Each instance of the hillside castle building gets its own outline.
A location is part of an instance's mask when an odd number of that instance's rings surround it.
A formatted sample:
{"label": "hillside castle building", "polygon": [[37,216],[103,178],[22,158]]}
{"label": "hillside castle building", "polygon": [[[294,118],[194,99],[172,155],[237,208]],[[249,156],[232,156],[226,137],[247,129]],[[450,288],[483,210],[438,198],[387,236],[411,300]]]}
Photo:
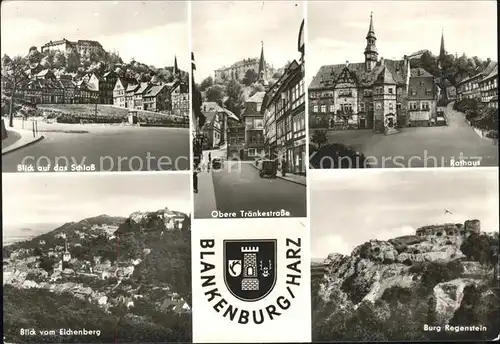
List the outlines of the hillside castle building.
{"label": "hillside castle building", "polygon": [[85,56],[87,54],[101,54],[105,52],[102,46],[99,42],[90,40],[86,40],[70,41],[65,38],[61,40],[55,41],[51,41],[47,43],[41,47],[41,52],[46,53],[50,51],[58,51],[68,55],[71,51],[78,52],[81,56]]}
{"label": "hillside castle building", "polygon": [[372,129],[376,132],[386,132],[394,131],[398,128],[409,126],[425,126],[430,125],[436,115],[440,89],[434,76],[421,68],[411,69],[410,64],[410,59],[406,54],[402,60],[393,60],[380,57],[376,44],[377,39],[371,14],[364,53],[364,62],[327,65],[321,67],[309,86],[309,114],[310,128],[351,129]]}
{"label": "hillside castle building", "polygon": [[267,80],[272,77],[275,71],[273,67],[266,63],[263,57],[263,42],[262,44],[261,54],[260,58],[250,58],[241,60],[227,67],[223,67],[215,70],[215,79],[214,81],[219,83],[228,80],[236,80],[240,82],[243,81],[248,70],[252,70],[258,77],[259,80]]}

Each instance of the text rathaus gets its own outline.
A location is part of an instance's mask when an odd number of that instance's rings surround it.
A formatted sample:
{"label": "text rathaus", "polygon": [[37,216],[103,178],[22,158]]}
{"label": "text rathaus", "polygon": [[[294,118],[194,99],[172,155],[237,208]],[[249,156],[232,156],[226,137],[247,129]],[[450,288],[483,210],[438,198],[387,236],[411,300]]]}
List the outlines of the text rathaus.
{"label": "text rathaus", "polygon": [[408,126],[426,126],[436,114],[437,101],[440,93],[435,77],[423,69],[410,67],[410,59],[406,54],[402,60],[393,60],[380,58],[376,46],[376,38],[372,15],[370,21],[368,33],[366,37],[367,44],[364,51],[365,61],[360,63],[350,63],[322,66],[313,79],[309,87],[309,128],[349,129],[372,129],[376,132],[386,132]]}

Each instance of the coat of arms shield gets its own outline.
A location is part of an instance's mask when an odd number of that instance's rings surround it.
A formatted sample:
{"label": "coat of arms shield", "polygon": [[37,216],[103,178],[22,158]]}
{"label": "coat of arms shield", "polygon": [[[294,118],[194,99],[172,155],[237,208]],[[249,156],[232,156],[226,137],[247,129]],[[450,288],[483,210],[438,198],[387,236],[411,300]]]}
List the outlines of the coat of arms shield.
{"label": "coat of arms shield", "polygon": [[254,302],[262,299],[268,295],[273,289],[276,283],[277,276],[276,272],[277,240],[273,239],[254,240],[224,240],[223,244],[224,248],[224,279],[226,286],[233,296],[243,301],[250,302]]}

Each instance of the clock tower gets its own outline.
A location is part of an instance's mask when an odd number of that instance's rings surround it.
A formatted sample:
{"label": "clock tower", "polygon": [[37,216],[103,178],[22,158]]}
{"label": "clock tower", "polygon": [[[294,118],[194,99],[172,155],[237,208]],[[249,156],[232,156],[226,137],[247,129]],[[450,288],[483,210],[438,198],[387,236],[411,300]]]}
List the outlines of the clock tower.
{"label": "clock tower", "polygon": [[366,71],[371,71],[375,66],[378,60],[378,53],[376,45],[376,38],[373,25],[373,18],[371,12],[370,18],[370,22],[368,34],[366,35],[367,45],[364,52],[365,58],[365,65]]}

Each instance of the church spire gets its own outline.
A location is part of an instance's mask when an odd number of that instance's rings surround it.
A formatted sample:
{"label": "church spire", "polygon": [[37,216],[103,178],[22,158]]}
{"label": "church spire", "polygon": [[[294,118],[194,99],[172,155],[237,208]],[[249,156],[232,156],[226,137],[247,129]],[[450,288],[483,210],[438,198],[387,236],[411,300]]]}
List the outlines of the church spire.
{"label": "church spire", "polygon": [[258,73],[259,75],[259,81],[263,81],[266,80],[267,76],[266,75],[266,64],[264,56],[263,41],[261,41],[261,53],[259,63],[259,69]]}
{"label": "church spire", "polygon": [[446,53],[445,49],[444,36],[444,31],[442,31],[441,43],[440,47],[440,51],[439,58],[441,59],[445,57]]}
{"label": "church spire", "polygon": [[364,54],[365,54],[365,66],[367,71],[371,71],[375,66],[378,60],[378,52],[376,46],[376,39],[373,22],[373,11],[370,15],[370,20],[369,29],[366,37],[367,43]]}
{"label": "church spire", "polygon": [[173,75],[176,76],[177,76],[177,75],[179,72],[178,68],[176,55],[174,55],[174,66]]}

